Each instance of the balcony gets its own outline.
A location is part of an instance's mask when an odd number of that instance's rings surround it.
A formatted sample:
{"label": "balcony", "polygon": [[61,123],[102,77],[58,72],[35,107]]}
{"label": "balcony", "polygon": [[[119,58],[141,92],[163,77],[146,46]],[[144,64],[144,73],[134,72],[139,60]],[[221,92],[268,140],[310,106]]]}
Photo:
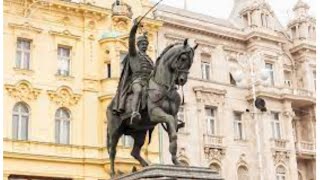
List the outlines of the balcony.
{"label": "balcony", "polygon": [[[316,98],[316,94],[313,92],[308,90],[285,87],[279,87],[269,86],[257,85],[256,88],[256,95],[262,97],[268,97],[281,100],[287,99],[292,100],[294,108],[295,107],[302,107],[308,105],[315,104]],[[251,91],[249,96],[247,96],[247,100],[251,100],[253,99]]]}
{"label": "balcony", "polygon": [[272,148],[276,149],[277,150],[285,150],[287,145],[288,140],[280,139],[270,139]]}
{"label": "balcony", "polygon": [[296,143],[296,151],[299,157],[306,158],[313,158],[316,154],[316,150],[315,143],[311,142],[303,141],[299,141],[297,142]]}
{"label": "balcony", "polygon": [[222,148],[223,144],[223,137],[221,136],[212,135],[204,134],[204,145],[205,147],[214,148]]}

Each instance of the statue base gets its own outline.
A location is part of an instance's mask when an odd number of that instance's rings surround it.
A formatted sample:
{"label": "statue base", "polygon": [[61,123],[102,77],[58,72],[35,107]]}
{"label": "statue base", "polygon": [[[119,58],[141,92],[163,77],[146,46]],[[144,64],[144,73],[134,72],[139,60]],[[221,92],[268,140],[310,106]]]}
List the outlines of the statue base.
{"label": "statue base", "polygon": [[177,166],[171,165],[152,165],[139,170],[139,171],[128,174],[113,178],[113,180],[223,180],[217,173],[212,170],[208,168],[196,167]]}

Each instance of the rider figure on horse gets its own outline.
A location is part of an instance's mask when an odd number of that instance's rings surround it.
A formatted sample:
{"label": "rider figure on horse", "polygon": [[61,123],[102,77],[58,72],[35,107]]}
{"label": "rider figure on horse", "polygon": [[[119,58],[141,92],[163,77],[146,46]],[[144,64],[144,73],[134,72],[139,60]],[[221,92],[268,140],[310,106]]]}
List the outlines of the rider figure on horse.
{"label": "rider figure on horse", "polygon": [[136,43],[135,45],[136,37],[136,33],[140,23],[136,18],[130,32],[129,41],[129,52],[125,58],[123,62],[124,64],[115,100],[113,111],[119,114],[123,113],[125,110],[126,99],[129,92],[133,92],[133,96],[131,104],[131,110],[132,112],[131,117],[131,121],[140,121],[141,117],[139,111],[142,103],[145,104],[145,98],[141,97],[144,95],[142,93],[146,91],[147,86],[150,75],[153,70],[154,66],[153,62],[149,56],[146,53],[149,43],[146,34],[141,35],[137,38],[137,42],[138,50],[136,48]]}

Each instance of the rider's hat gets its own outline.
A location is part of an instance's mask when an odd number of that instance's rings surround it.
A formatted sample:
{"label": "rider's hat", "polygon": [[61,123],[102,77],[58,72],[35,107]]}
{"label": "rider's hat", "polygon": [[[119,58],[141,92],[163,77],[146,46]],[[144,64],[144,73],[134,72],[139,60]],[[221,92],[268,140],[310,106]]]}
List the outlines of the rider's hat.
{"label": "rider's hat", "polygon": [[144,32],[146,33],[142,33],[144,34],[140,36],[137,38],[137,43],[139,43],[143,41],[150,42],[148,41],[147,32]]}

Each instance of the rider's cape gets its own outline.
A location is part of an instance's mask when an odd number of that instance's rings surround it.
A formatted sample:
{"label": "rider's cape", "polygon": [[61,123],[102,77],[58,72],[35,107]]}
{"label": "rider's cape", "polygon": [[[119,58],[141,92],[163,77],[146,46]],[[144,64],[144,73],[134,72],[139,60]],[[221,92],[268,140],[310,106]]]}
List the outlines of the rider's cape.
{"label": "rider's cape", "polygon": [[123,68],[121,73],[120,80],[118,84],[117,91],[114,99],[114,103],[112,108],[114,112],[118,113],[122,113],[125,111],[126,99],[128,92],[129,92],[132,78],[132,71],[130,67],[130,58],[128,54],[127,54],[124,59],[122,63],[123,64]]}

